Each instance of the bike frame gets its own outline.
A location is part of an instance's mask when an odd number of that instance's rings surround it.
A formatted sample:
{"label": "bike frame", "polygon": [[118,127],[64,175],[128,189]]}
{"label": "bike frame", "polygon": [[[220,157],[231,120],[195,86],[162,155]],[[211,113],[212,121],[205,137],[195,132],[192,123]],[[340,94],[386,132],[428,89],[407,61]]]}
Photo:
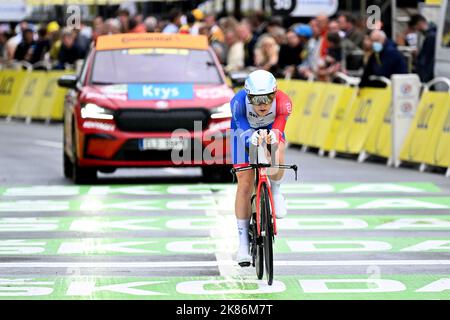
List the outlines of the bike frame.
{"label": "bike frame", "polygon": [[255,186],[256,190],[255,189],[256,197],[256,212],[257,232],[258,236],[261,236],[261,225],[260,227],[261,213],[260,203],[261,197],[261,188],[264,183],[267,188],[269,196],[269,200],[272,212],[272,218],[274,235],[277,235],[277,231],[275,214],[275,208],[271,189],[269,180],[267,176],[267,169],[268,168],[264,167],[257,168],[257,173]]}
{"label": "bike frame", "polygon": [[236,172],[251,170],[255,170],[255,182],[256,204],[256,211],[257,233],[258,236],[261,236],[260,220],[261,218],[260,214],[261,208],[260,209],[261,189],[262,185],[265,184],[267,188],[269,195],[269,200],[272,210],[272,216],[274,231],[274,235],[277,235],[276,223],[275,208],[271,189],[269,180],[267,174],[267,169],[270,168],[287,169],[291,169],[295,171],[295,180],[297,180],[297,171],[298,169],[296,165],[273,165],[262,163],[264,164],[249,164],[248,166],[237,168],[232,168],[231,170],[234,179],[236,176]]}

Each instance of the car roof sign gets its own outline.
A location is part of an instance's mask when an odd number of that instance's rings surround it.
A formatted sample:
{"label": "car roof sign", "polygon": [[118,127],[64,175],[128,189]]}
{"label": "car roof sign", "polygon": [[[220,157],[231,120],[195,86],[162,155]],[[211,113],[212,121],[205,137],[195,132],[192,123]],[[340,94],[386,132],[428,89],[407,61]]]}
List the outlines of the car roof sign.
{"label": "car roof sign", "polygon": [[197,49],[202,49],[204,50],[208,48],[208,40],[206,36],[200,35],[172,34],[152,33],[128,33],[124,34],[119,34],[99,36],[96,42],[96,50],[111,50],[135,48],[174,48]]}

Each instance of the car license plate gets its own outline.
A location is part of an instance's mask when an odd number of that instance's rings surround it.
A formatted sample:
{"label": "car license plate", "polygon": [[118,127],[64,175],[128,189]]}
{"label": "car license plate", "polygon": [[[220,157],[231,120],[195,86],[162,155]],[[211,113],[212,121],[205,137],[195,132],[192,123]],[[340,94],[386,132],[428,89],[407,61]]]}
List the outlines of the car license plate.
{"label": "car license plate", "polygon": [[187,146],[187,140],[182,138],[145,138],[140,140],[140,150],[184,150]]}

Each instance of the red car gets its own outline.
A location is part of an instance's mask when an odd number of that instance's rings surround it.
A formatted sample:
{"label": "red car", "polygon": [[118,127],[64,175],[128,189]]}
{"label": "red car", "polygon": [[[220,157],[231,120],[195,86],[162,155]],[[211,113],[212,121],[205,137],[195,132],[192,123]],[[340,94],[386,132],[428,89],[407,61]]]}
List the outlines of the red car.
{"label": "red car", "polygon": [[57,83],[62,87],[69,88],[65,101],[64,112],[64,175],[77,183],[89,183],[95,181],[98,171],[112,173],[118,168],[141,167],[184,167],[201,166],[205,178],[230,179],[230,154],[227,141],[227,130],[230,126],[231,112],[229,102],[234,93],[227,84],[221,67],[205,36],[149,33],[145,34],[120,34],[99,37],[87,57],[79,76],[63,76]]}

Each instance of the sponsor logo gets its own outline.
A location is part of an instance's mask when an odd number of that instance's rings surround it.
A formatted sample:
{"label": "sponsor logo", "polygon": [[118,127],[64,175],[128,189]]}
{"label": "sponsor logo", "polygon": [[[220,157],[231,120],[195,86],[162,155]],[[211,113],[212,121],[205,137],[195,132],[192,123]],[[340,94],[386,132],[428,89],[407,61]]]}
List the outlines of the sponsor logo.
{"label": "sponsor logo", "polygon": [[193,93],[194,93],[192,84],[129,84],[128,87],[128,99],[131,100],[184,100],[193,99]]}

